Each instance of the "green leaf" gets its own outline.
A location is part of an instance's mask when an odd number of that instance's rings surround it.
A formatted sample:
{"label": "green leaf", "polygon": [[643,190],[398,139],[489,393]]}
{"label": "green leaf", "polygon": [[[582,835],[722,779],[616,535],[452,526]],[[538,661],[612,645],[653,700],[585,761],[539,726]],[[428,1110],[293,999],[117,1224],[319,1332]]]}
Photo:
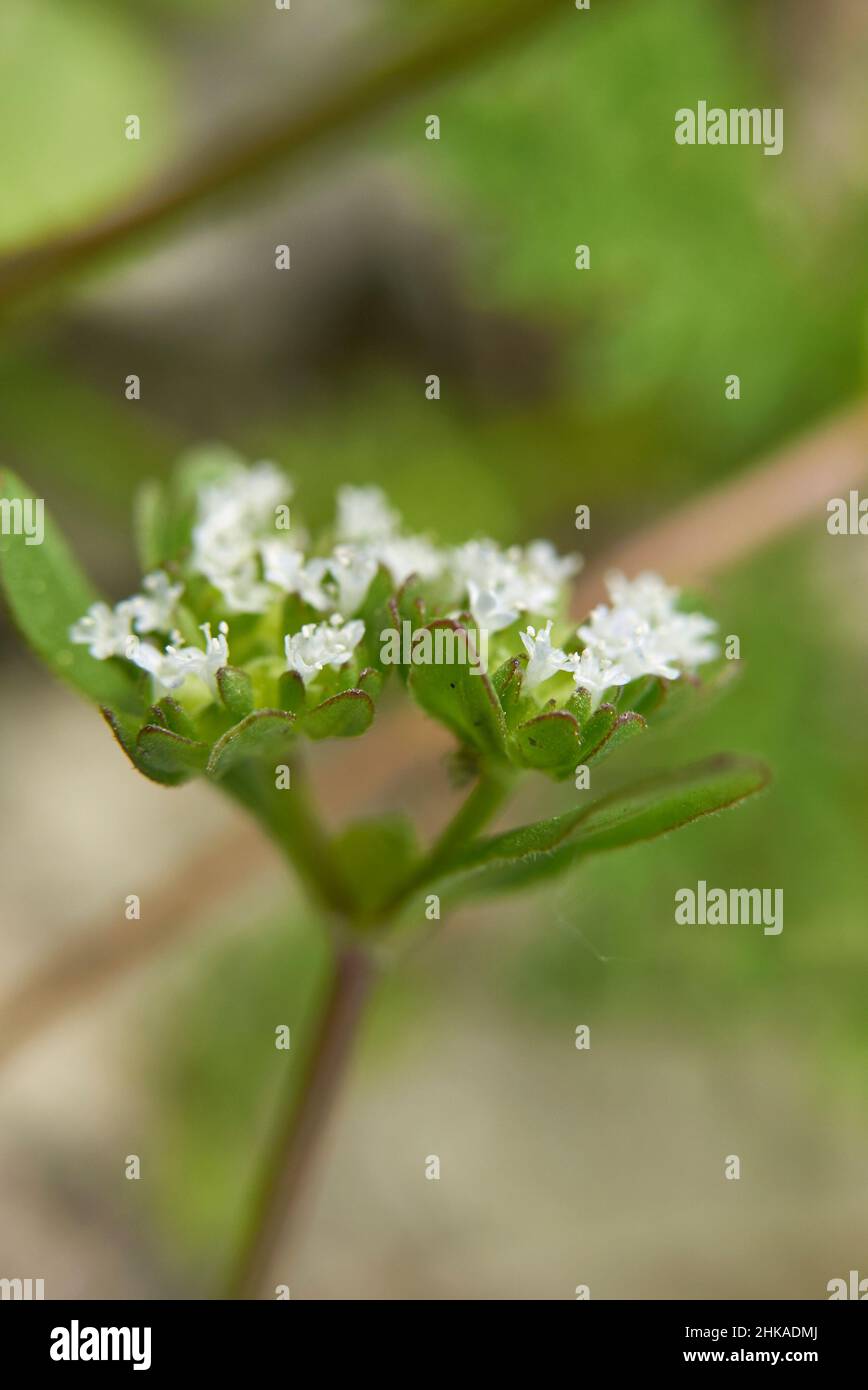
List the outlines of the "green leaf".
{"label": "green leaf", "polygon": [[214,745],[206,769],[209,777],[219,780],[240,763],[253,759],[271,759],[285,753],[294,738],[296,727],[295,717],[285,711],[264,709],[253,712],[225,733]]}
{"label": "green leaf", "polygon": [[[409,677],[409,687],[420,706],[430,715],[451,729],[461,740],[487,755],[505,759],[506,724],[502,708],[487,674],[473,674],[468,664],[457,661],[439,663],[433,662],[411,666]],[[427,626],[436,640],[438,629],[453,633],[456,642],[467,641],[466,629],[451,619],[439,619]],[[459,654],[457,646],[451,655]]]}
{"label": "green leaf", "polygon": [[569,712],[556,710],[542,713],[520,726],[515,732],[514,743],[520,763],[526,767],[548,772],[557,776],[565,776],[575,769],[582,742],[578,723]]}
{"label": "green leaf", "polygon": [[464,890],[472,894],[514,890],[567,870],[587,855],[651,840],[708,815],[732,807],[767,786],[769,770],[756,760],[723,755],[690,767],[641,782],[634,787],[616,792],[591,806],[492,837],[477,844],[449,866],[449,874],[475,869],[483,871],[465,880]]}
{"label": "green leaf", "polygon": [[232,666],[219,668],[216,675],[217,685],[223,704],[234,719],[242,720],[254,710],[253,684],[248,674],[242,669]]}
{"label": "green leaf", "polygon": [[44,535],[41,544],[27,544],[28,536],[14,533],[5,524],[6,510],[14,523],[16,514],[26,521],[26,512],[13,506],[35,498],[31,490],[8,469],[0,470],[0,499],[13,505],[4,509],[4,531],[0,533],[0,584],[19,630],[43,661],[56,674],[94,702],[129,712],[143,710],[137,670],[121,659],[101,661],[92,658],[85,647],[71,643],[68,630],[100,597],[79,567],[47,512],[44,517]]}
{"label": "green leaf", "polygon": [[419,856],[415,831],[411,822],[404,816],[390,815],[379,818],[360,821],[350,825],[334,842],[335,856],[362,912],[370,918],[391,899],[394,893],[408,877]]}
{"label": "green leaf", "polygon": [[308,712],[299,723],[305,735],[316,740],[359,736],[367,730],[374,718],[374,706],[370,696],[360,689],[349,689],[326,700]]}
{"label": "green leaf", "polygon": [[208,747],[203,743],[188,739],[160,725],[147,724],[141,729],[136,739],[135,752],[136,765],[155,780],[178,784],[203,772],[208,760]]}

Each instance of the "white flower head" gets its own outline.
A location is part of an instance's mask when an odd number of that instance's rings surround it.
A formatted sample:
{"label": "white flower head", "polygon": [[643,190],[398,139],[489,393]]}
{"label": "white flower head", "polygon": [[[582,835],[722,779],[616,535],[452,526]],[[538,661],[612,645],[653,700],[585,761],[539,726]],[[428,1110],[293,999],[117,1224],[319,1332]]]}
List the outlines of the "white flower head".
{"label": "white flower head", "polygon": [[586,648],[583,652],[570,654],[565,660],[564,669],[569,670],[572,675],[577,689],[585,689],[591,697],[591,711],[596,710],[599,705],[606,690],[627,684],[631,678],[628,672],[615,662],[590,648]]}
{"label": "white flower head", "polygon": [[199,627],[205,637],[204,649],[200,647],[168,645],[163,653],[151,643],[144,642],[134,635],[129,637],[124,655],[136,665],[148,672],[163,690],[174,690],[180,688],[190,676],[201,680],[213,695],[217,694],[216,673],[229,662],[228,625],[224,622],[219,625],[218,637],[212,637],[210,624],[206,623]]}
{"label": "white flower head", "polygon": [[516,546],[504,551],[491,539],[470,541],[452,552],[452,567],[461,590],[467,594],[471,610],[478,623],[494,632],[513,623],[524,612],[546,615],[552,613],[559,602],[566,579],[579,568],[579,558],[574,556],[560,557],[548,541],[536,541],[524,548]]}
{"label": "white flower head", "polygon": [[519,634],[528,656],[523,682],[524,689],[531,690],[557,673],[572,668],[567,665],[568,658],[562,649],[552,646],[551,637],[552,621],[550,618],[544,629],[535,630],[532,625]]}
{"label": "white flower head", "polygon": [[680,672],[673,664],[673,656],[661,638],[659,631],[633,608],[610,608],[606,605],[599,605],[589,615],[590,621],[578,629],[578,635],[594,653],[620,665],[632,680],[648,674],[675,680]]}
{"label": "white flower head", "polygon": [[198,496],[197,521],[192,533],[191,569],[208,579],[221,593],[230,611],[247,612],[265,612],[274,596],[272,590],[258,577],[259,549],[273,534],[276,510],[292,493],[291,483],[273,463],[262,462],[249,469],[239,465],[218,481],[203,487]]}
{"label": "white flower head", "polygon": [[614,607],[631,609],[650,622],[659,622],[665,620],[674,612],[679,593],[677,588],[666,584],[660,576],[650,571],[641,572],[634,580],[630,581],[620,571],[610,571],[604,579]]}
{"label": "white flower head", "polygon": [[620,572],[607,575],[607,585],[613,602],[612,606],[600,605],[589,614],[589,621],[579,629],[579,636],[595,651],[620,664],[634,679],[648,674],[674,680],[685,670],[692,671],[699,665],[714,658],[719,650],[709,639],[717,625],[703,614],[683,614],[676,606],[680,590],[667,584],[657,575],[646,571],[630,582]]}
{"label": "white flower head", "polygon": [[391,507],[383,491],[378,487],[345,485],[338,490],[336,532],[340,541],[349,542],[381,541],[396,535],[400,526],[400,514]]}
{"label": "white flower head", "polygon": [[133,614],[133,625],[136,632],[143,634],[154,632],[168,632],[173,628],[176,606],[184,590],[184,584],[171,584],[168,576],[162,571],[154,571],[142,580],[143,593],[134,596],[125,602],[130,603]]}
{"label": "white flower head", "polygon": [[503,591],[496,588],[481,589],[473,580],[467,582],[468,607],[479,628],[484,631],[497,632],[513,624],[520,616],[517,608],[510,607]]}
{"label": "white flower head", "polygon": [[91,656],[98,660],[125,655],[126,642],[130,636],[134,612],[128,601],[124,601],[113,609],[103,602],[95,602],[89,609],[69,630],[69,636],[73,644],[88,646]]}
{"label": "white flower head", "polygon": [[300,632],[285,637],[285,650],[288,670],[297,672],[305,683],[313,679],[326,665],[336,670],[352,659],[353,653],[364,635],[365,628],[363,620],[358,619],[345,623],[341,615],[335,613],[330,621],[317,624],[311,623],[303,626]]}
{"label": "white flower head", "polygon": [[425,537],[421,536],[395,536],[386,538],[370,545],[370,552],[388,571],[394,583],[399,587],[414,573],[424,580],[436,579],[443,571],[446,560],[445,553]]}

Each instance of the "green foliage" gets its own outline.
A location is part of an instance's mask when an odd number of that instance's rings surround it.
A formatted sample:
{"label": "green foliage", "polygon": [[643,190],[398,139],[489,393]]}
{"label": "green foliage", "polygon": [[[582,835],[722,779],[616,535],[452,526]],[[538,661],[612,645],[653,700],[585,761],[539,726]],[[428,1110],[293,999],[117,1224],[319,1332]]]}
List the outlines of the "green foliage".
{"label": "green foliage", "polygon": [[[0,533],[0,586],[21,633],[40,658],[56,674],[94,702],[108,704],[127,712],[142,708],[138,679],[134,670],[122,661],[101,662],[93,659],[83,647],[72,645],[68,630],[99,597],[79,567],[47,511],[44,516],[44,538],[40,544],[29,544],[27,535],[10,528],[8,533]],[[0,470],[0,497],[11,503],[42,502],[9,468]]]}

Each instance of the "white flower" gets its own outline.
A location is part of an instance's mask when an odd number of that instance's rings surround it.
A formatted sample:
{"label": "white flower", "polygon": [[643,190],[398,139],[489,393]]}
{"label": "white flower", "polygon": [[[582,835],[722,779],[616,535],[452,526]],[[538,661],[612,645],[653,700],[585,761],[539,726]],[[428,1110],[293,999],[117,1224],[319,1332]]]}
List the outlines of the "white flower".
{"label": "white flower", "polygon": [[363,601],[377,570],[377,559],[364,548],[346,545],[338,545],[330,556],[312,560],[307,567],[308,578],[320,588],[338,611],[351,613],[357,610]]}
{"label": "white flower", "polygon": [[557,673],[571,668],[566,664],[568,659],[562,649],[552,646],[551,639],[552,620],[550,619],[544,629],[536,630],[531,626],[519,634],[528,656],[523,682],[524,689],[530,690]]}
{"label": "white flower", "polygon": [[633,679],[647,674],[675,680],[683,670],[692,671],[699,665],[714,658],[718,652],[717,645],[708,639],[718,626],[703,614],[684,614],[675,607],[680,591],[668,585],[657,575],[646,571],[631,582],[616,572],[607,576],[607,584],[614,606],[600,605],[593,610],[587,623],[579,629],[579,636],[595,651],[620,664]]}
{"label": "white flower", "polygon": [[388,569],[394,583],[400,587],[412,573],[425,580],[435,579],[440,575],[444,567],[446,557],[442,551],[423,536],[398,537],[378,541],[370,547],[371,554]]}
{"label": "white flower", "polygon": [[617,608],[630,608],[649,621],[658,622],[665,620],[674,612],[679,590],[675,587],[667,585],[659,575],[649,571],[642,572],[631,582],[619,571],[611,571],[606,576],[605,582],[613,604]]}
{"label": "white flower", "polygon": [[400,515],[390,506],[384,493],[380,488],[373,486],[362,487],[347,485],[340,488],[337,495],[337,513],[336,532],[339,540],[347,542],[379,541],[394,537],[400,525]]}
{"label": "white flower", "polygon": [[659,638],[661,646],[671,653],[672,660],[691,673],[700,665],[713,660],[719,655],[719,646],[708,638],[717,630],[717,623],[701,613],[688,614],[675,612],[659,627]]}
{"label": "white flower", "polygon": [[192,533],[191,568],[206,577],[221,593],[230,611],[265,612],[273,598],[272,590],[258,578],[257,566],[260,546],[273,534],[276,507],[292,495],[291,483],[272,463],[262,462],[249,469],[239,465],[218,481],[203,487],[198,496],[197,521]]}
{"label": "white flower", "polygon": [[[471,610],[478,622],[493,632],[507,626],[523,612],[547,614],[553,611],[559,601],[566,579],[579,568],[579,558],[575,556],[560,557],[548,541],[535,541],[525,548],[515,546],[504,552],[492,539],[470,541],[452,552],[451,561],[461,592],[468,594]],[[482,612],[491,613],[492,619],[483,623]]]}
{"label": "white flower", "polygon": [[518,608],[510,608],[503,593],[495,588],[482,589],[471,579],[467,585],[468,607],[479,628],[489,632],[497,632],[509,626],[519,618]]}
{"label": "white flower", "polygon": [[125,653],[128,659],[151,675],[159,687],[168,690],[178,689],[191,676],[199,678],[213,694],[217,694],[216,673],[229,662],[228,627],[226,623],[220,623],[218,637],[212,637],[210,624],[206,623],[199,627],[205,637],[205,648],[168,645],[163,653],[151,643],[143,642],[133,635],[128,638]]}
{"label": "white flower", "polygon": [[564,669],[569,670],[573,676],[577,689],[584,689],[591,695],[591,712],[598,707],[605,691],[614,686],[621,686],[627,684],[631,678],[627,671],[614,662],[590,648],[586,648],[582,653],[571,653],[565,660]]}
{"label": "white flower", "polygon": [[126,601],[131,607],[133,614],[133,625],[137,633],[144,634],[154,632],[170,632],[173,626],[176,606],[184,590],[183,584],[171,584],[167,575],[162,571],[155,571],[144,578],[142,582],[144,593],[136,595]]}
{"label": "white flower", "polygon": [[113,609],[103,602],[95,602],[85,615],[70,628],[69,637],[74,644],[88,646],[91,656],[99,660],[105,660],[115,656],[124,656],[127,641],[130,636],[134,612],[128,601],[124,601]]}
{"label": "white flower", "polygon": [[312,679],[327,665],[336,670],[350,660],[356,647],[364,635],[365,628],[362,620],[357,619],[345,624],[340,614],[335,614],[328,623],[306,624],[299,633],[285,636],[285,649],[288,670],[297,672],[305,683]]}
{"label": "white flower", "polygon": [[590,621],[578,629],[578,635],[593,652],[609,661],[618,663],[632,680],[644,675],[654,675],[671,679],[677,678],[679,671],[673,664],[673,655],[662,641],[659,632],[640,614],[631,608],[610,608],[606,605],[598,605],[589,615]]}
{"label": "white flower", "polygon": [[168,632],[172,628],[176,604],[183,590],[183,584],[171,585],[165,572],[157,571],[143,579],[142,587],[146,592],[121,601],[113,609],[103,602],[94,603],[85,615],[69,629],[70,640],[75,644],[88,646],[91,656],[99,660],[126,655],[127,642],[133,631],[143,634],[158,631]]}
{"label": "white flower", "polygon": [[263,542],[260,548],[262,557],[264,577],[266,581],[287,593],[297,593],[301,584],[304,567],[304,556],[297,548],[280,539],[270,539]]}

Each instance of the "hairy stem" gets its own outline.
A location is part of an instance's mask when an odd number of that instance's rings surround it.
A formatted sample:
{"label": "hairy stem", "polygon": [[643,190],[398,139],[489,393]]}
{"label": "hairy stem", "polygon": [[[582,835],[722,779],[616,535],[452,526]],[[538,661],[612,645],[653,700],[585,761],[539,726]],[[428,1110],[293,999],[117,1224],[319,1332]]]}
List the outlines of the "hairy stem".
{"label": "hairy stem", "polygon": [[[354,946],[339,950],[305,1063],[301,1082],[290,1076],[280,1102],[272,1140],[252,1208],[250,1221],[228,1289],[229,1298],[252,1299],[265,1295],[269,1273],[273,1273],[274,1259],[292,1230],[313,1161],[317,1153],[351,1056],[358,1030],[377,973],[370,954]],[[276,1282],[288,1284],[282,1269]]]}

